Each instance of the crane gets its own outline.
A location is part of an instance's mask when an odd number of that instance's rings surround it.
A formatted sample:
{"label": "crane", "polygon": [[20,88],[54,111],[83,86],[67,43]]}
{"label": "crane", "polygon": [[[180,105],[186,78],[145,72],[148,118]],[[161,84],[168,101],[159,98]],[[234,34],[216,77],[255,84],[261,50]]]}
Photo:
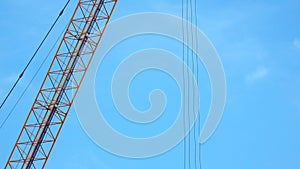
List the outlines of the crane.
{"label": "crane", "polygon": [[116,5],[117,0],[78,0],[75,10],[65,31],[62,39],[55,54],[48,70],[23,126],[5,166],[12,169],[21,168],[31,169],[32,168],[44,168],[51,152],[68,114],[78,90],[100,41]]}

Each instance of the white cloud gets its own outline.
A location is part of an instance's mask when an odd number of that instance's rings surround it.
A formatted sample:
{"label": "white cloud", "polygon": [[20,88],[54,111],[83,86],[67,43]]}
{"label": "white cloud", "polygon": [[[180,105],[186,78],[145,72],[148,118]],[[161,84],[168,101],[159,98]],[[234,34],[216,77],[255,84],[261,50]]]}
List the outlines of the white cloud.
{"label": "white cloud", "polygon": [[295,47],[300,49],[300,39],[295,38],[293,42],[293,44]]}
{"label": "white cloud", "polygon": [[252,84],[258,80],[265,78],[269,73],[270,72],[269,69],[268,69],[264,67],[260,67],[258,68],[253,72],[252,72],[246,76],[246,83],[248,84]]}

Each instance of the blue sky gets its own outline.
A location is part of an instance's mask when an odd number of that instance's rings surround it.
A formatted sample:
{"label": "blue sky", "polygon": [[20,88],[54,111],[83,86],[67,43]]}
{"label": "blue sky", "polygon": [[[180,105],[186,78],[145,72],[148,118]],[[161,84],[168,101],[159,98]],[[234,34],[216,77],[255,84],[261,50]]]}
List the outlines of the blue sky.
{"label": "blue sky", "polygon": [[[300,168],[299,160],[300,148],[300,122],[300,77],[300,28],[299,15],[300,1],[294,0],[240,1],[234,0],[220,1],[214,0],[210,1],[202,0],[198,2],[199,27],[213,43],[219,54],[223,64],[227,81],[227,102],[223,118],[213,137],[202,146],[202,167],[213,169],[225,168],[230,169],[280,169],[284,168],[295,169]],[[0,3],[0,35],[1,39],[0,86],[0,99],[2,100],[10,87],[26,63],[65,2],[58,0],[40,3],[35,0],[22,1],[5,0]],[[80,126],[75,111],[72,109],[47,164],[46,168],[77,168],[122,169],[183,168],[183,144],[179,145],[170,151],[159,156],[146,159],[129,159],[115,156],[101,149],[89,139]],[[4,165],[27,114],[47,67],[45,66],[32,85],[4,127],[0,129],[0,166]],[[131,14],[142,12],[163,12],[179,16],[181,15],[181,1],[167,0],[162,0],[158,2],[148,1],[119,0],[113,16],[113,20]],[[38,65],[50,49],[54,41],[63,29],[77,1],[72,1],[62,19],[32,65]],[[31,66],[24,78],[5,106],[0,112],[0,123],[13,105],[15,101],[36,70],[36,66]],[[205,73],[200,86],[204,117],[209,103],[210,94]],[[128,48],[127,53],[146,47],[164,47],[170,50],[177,50],[169,46],[146,42],[134,47],[132,46],[143,39],[136,38],[135,42],[131,42],[123,47]],[[143,85],[144,75],[136,79],[141,81],[132,85]],[[139,105],[133,96],[133,101],[140,108],[144,110],[146,103]],[[122,129],[125,133],[133,127],[128,126]],[[150,89],[146,89],[136,87],[144,92]],[[101,78],[100,73],[97,83],[101,83]],[[154,127],[165,129],[164,125]],[[157,78],[168,79],[163,75]],[[145,95],[137,95],[137,97],[145,97]],[[115,51],[118,55],[121,51]],[[154,83],[154,87],[160,85]]]}

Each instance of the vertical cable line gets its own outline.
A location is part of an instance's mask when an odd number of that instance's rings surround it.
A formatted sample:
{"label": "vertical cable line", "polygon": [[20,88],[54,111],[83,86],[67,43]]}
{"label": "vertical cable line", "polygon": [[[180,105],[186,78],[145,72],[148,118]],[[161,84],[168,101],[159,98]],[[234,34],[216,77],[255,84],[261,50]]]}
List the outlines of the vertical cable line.
{"label": "vertical cable line", "polygon": [[17,85],[24,75],[26,71],[30,65],[44,43],[46,39],[47,39],[49,35],[52,31],[58,21],[63,14],[70,1],[71,0],[68,0],[59,14],[44,37],[40,43],[38,47],[33,54],[23,70],[20,74],[19,76],[11,88],[6,96],[2,102],[0,106],[0,110],[1,110],[3,106],[6,102],[8,98],[9,98],[11,94],[14,90]]}
{"label": "vertical cable line", "polygon": [[[194,31],[193,26],[194,22],[194,13],[193,8],[194,10],[194,5],[192,0],[188,0],[190,1],[190,7],[189,5],[190,11],[190,27],[191,35],[192,49],[195,47],[194,40]],[[197,159],[197,155],[196,146],[197,148],[196,141],[196,130],[194,124],[192,130],[193,134],[192,138],[193,146],[193,151],[192,149],[193,156],[193,160],[195,168],[197,168],[196,159]],[[196,91],[192,91],[192,111],[193,119],[196,118],[196,112],[195,114],[196,108],[195,109],[196,101],[196,100],[194,92]],[[192,50],[191,53],[191,61],[193,73],[194,76],[195,70],[195,54],[193,50]],[[193,85],[193,90],[194,88],[194,82]]]}
{"label": "vertical cable line", "polygon": [[[201,152],[201,143],[199,140],[198,149],[198,157],[199,169],[202,169]],[[196,55],[196,74],[197,86],[199,83],[199,60]],[[196,27],[198,28],[198,19],[197,4],[197,0],[194,0],[195,8],[194,7],[195,17],[196,17],[195,20]],[[201,132],[201,117],[200,110],[198,110],[198,136],[200,136]],[[197,30],[196,33],[196,50],[198,54],[199,48],[198,39],[199,35]],[[197,99],[197,102],[199,102],[199,99]]]}
{"label": "vertical cable line", "polygon": [[[190,128],[191,124],[190,123],[190,81],[189,83],[190,77],[189,73],[190,57],[189,59],[190,50],[187,44],[186,49],[187,53],[186,51],[187,57],[186,55],[187,61],[187,66],[185,70],[186,70],[187,76],[187,102],[188,106],[187,106],[188,130],[189,130],[188,135],[188,165],[189,169],[191,169],[191,153],[190,155],[191,147]],[[190,33],[188,28],[189,26],[189,0],[187,0],[186,4],[186,25],[187,39],[186,37],[187,42],[185,43],[189,44],[190,38],[189,39]]]}
{"label": "vertical cable line", "polygon": [[185,102],[185,71],[185,36],[184,19],[184,0],[182,0],[182,7],[181,11],[182,23],[182,34],[183,38],[182,47],[182,56],[183,62],[182,66],[183,82],[183,101],[182,105],[183,113],[183,122],[184,134],[183,132],[184,140],[184,169],[186,169],[186,139],[185,135],[186,131],[186,126],[185,119],[186,121],[185,115],[185,111],[186,107]]}

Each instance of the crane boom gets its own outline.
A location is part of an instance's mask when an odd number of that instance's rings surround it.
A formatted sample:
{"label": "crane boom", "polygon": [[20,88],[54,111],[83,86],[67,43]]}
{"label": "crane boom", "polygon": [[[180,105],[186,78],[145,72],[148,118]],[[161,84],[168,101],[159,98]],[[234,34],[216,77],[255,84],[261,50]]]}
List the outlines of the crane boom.
{"label": "crane boom", "polygon": [[117,0],[79,0],[74,12],[49,68],[23,126],[6,164],[5,168],[9,168],[13,169],[20,168],[44,168],[63,125],[79,88],[99,43],[117,2]]}

